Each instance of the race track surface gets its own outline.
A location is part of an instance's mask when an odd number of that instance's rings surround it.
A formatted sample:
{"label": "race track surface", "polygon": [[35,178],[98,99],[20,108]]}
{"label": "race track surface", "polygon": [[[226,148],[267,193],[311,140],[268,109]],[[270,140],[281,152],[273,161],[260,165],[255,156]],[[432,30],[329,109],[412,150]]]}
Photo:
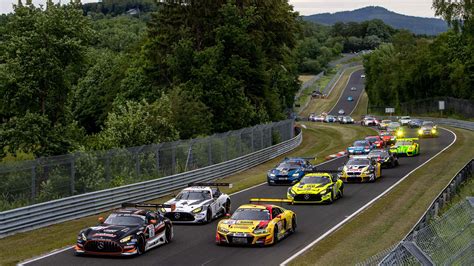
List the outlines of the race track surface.
{"label": "race track surface", "polygon": [[[340,109],[342,109],[345,111],[345,115],[350,115],[355,109],[358,103],[359,98],[363,91],[364,87],[364,78],[361,78],[361,76],[365,71],[361,69],[356,71],[352,73],[346,86],[341,96],[335,106],[331,110],[328,114],[337,116]],[[347,101],[348,96],[353,96],[353,101]],[[355,87],[357,91],[351,91],[350,88]],[[353,118],[357,120],[359,118]]]}
{"label": "race track surface", "polygon": [[[374,183],[358,184],[345,184],[344,197],[330,205],[282,205],[296,212],[298,225],[297,232],[284,239],[275,246],[265,247],[236,247],[218,246],[214,243],[217,221],[204,225],[174,225],[175,236],[170,244],[153,249],[141,256],[133,258],[85,257],[76,257],[71,249],[28,263],[28,265],[127,265],[131,264],[140,265],[278,265],[333,227],[386,190],[412,170],[428,160],[450,144],[456,137],[449,131],[442,129],[438,138],[419,140],[421,155],[410,158],[400,158],[400,166],[392,169],[383,169],[381,178]],[[262,185],[240,192],[231,196],[233,209],[248,202],[249,198],[256,197],[285,198],[288,186],[269,186],[263,183]],[[363,81],[360,77],[363,71],[356,71],[351,77],[341,99],[334,109],[336,113],[341,107],[349,114],[355,107],[358,98],[363,88]],[[342,165],[347,158],[343,157],[324,163],[321,167],[325,169],[336,169]],[[354,101],[348,103],[346,99],[348,94],[353,95]],[[411,136],[415,135],[415,130],[407,130]],[[357,91],[353,92],[349,90],[353,86],[357,87]]]}

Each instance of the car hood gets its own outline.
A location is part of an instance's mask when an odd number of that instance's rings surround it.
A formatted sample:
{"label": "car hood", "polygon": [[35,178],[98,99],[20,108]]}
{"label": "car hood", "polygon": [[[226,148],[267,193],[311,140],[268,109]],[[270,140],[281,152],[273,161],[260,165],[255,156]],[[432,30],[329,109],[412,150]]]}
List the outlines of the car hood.
{"label": "car hood", "polygon": [[91,227],[83,231],[84,234],[88,240],[118,240],[126,236],[136,233],[141,226],[139,225],[135,226],[113,225],[102,225],[98,226]]}
{"label": "car hood", "polygon": [[[198,200],[179,200],[173,199],[171,200],[166,202],[165,204],[170,205],[174,205],[174,212],[190,212],[204,205],[210,204],[212,201],[212,199]],[[170,209],[164,209],[169,212],[172,210]]]}
{"label": "car hood", "polygon": [[423,126],[422,125],[421,130],[431,130],[434,128],[431,126]]}
{"label": "car hood", "polygon": [[347,148],[349,149],[347,150],[363,150],[366,148],[362,146],[352,146]]}
{"label": "car hood", "polygon": [[344,171],[361,171],[365,169],[366,167],[367,169],[369,165],[348,165],[344,166]]}
{"label": "car hood", "polygon": [[225,228],[231,232],[251,233],[252,232],[258,227],[262,227],[268,224],[270,222],[269,221],[247,220],[239,220],[227,219],[219,222],[219,227],[224,228]]}
{"label": "car hood", "polygon": [[285,176],[286,175],[290,176],[297,172],[297,171],[301,169],[295,168],[278,167],[273,169],[270,172],[276,175],[281,175]]}
{"label": "car hood", "polygon": [[319,193],[326,190],[326,188],[331,184],[323,184],[325,185],[319,184],[302,184],[298,183],[292,187],[292,190],[297,193],[305,193],[310,192],[318,194]]}

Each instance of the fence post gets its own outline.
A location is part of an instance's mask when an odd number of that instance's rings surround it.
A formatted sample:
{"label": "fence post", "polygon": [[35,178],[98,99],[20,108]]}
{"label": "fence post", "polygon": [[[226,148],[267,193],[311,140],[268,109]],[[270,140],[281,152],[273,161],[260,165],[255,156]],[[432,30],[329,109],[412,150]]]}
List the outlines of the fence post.
{"label": "fence post", "polygon": [[141,169],[140,165],[139,154],[143,149],[146,146],[141,146],[135,153],[135,168],[137,176],[137,177],[141,175]]}
{"label": "fence post", "polygon": [[224,161],[227,161],[228,159],[228,139],[230,134],[231,133],[227,132],[224,137]]}
{"label": "fence post", "polygon": [[209,166],[212,165],[212,136],[207,138],[209,139],[208,142],[208,164]]}
{"label": "fence post", "polygon": [[159,173],[160,165],[160,157],[159,153],[161,145],[162,144],[157,144],[159,145],[156,145],[155,155],[156,163],[156,169],[157,173]]}
{"label": "fence post", "polygon": [[186,172],[188,168],[188,165],[192,159],[192,148],[194,141],[194,139],[191,139],[189,143],[188,153],[186,162],[184,171]]}
{"label": "fence post", "polygon": [[263,149],[264,147],[264,127],[259,127],[260,137],[260,149]]}
{"label": "fence post", "polygon": [[238,147],[239,155],[236,157],[242,156],[242,130],[240,130],[238,134],[239,138],[238,136]]}
{"label": "fence post", "polygon": [[35,163],[31,169],[31,198],[32,202],[35,202],[36,194],[36,160]]}
{"label": "fence post", "polygon": [[176,164],[176,150],[177,142],[173,142],[172,145],[172,166],[171,173],[172,175],[175,174],[176,170],[175,172],[176,168],[175,170]]}
{"label": "fence post", "polygon": [[110,168],[110,152],[107,152],[105,158],[105,169],[106,181],[107,183],[110,182],[110,175],[111,177]]}
{"label": "fence post", "polygon": [[252,127],[251,130],[251,150],[252,152],[256,151],[254,149],[254,127]]}
{"label": "fence post", "polygon": [[75,194],[75,155],[73,154],[71,158],[70,169],[70,194],[73,195]]}

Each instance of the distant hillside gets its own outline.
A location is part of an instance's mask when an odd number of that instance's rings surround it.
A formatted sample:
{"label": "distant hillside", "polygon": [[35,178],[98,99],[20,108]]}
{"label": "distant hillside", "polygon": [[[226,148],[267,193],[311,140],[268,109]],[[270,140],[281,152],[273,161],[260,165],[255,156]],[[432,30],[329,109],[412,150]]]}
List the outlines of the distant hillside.
{"label": "distant hillside", "polygon": [[406,29],[418,34],[436,35],[447,30],[447,26],[446,22],[440,19],[432,18],[426,18],[402,15],[388,10],[384,8],[371,6],[351,11],[338,12],[332,14],[328,13],[318,14],[302,17],[306,20],[328,25],[334,24],[337,22],[360,22],[375,19],[381,19],[387,24],[398,29]]}

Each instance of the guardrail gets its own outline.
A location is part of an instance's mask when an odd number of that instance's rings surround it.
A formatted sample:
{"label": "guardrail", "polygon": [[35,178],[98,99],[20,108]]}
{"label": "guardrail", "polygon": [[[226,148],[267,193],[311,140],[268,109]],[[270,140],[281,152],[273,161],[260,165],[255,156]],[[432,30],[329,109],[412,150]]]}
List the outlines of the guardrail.
{"label": "guardrail", "polygon": [[[469,121],[452,119],[444,118],[423,117],[418,117],[412,116],[412,118],[414,118],[431,121],[435,122],[435,124],[450,126],[469,130],[474,131],[474,122]],[[392,119],[392,120],[397,117],[395,116],[381,116],[377,115],[375,116],[379,119]]]}
{"label": "guardrail", "polygon": [[297,127],[297,135],[291,139],[270,147],[224,162],[187,172],[157,179],[114,188],[79,195],[11,210],[0,213],[0,238],[19,232],[27,231],[57,223],[92,215],[117,207],[124,201],[141,202],[164,196],[177,189],[184,187],[189,183],[206,181],[224,177],[240,172],[277,157],[292,150],[301,144],[302,140],[302,133]]}

